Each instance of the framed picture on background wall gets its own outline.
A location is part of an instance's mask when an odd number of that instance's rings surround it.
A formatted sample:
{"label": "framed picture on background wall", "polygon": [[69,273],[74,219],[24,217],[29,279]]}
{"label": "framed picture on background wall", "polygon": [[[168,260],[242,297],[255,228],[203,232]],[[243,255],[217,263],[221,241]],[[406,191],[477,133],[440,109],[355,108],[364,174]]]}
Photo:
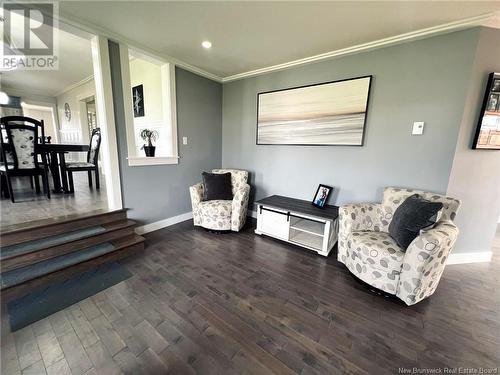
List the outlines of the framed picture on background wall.
{"label": "framed picture on background wall", "polygon": [[472,146],[473,149],[492,150],[500,150],[500,73],[490,73],[488,77],[486,88],[475,134]]}
{"label": "framed picture on background wall", "polygon": [[361,77],[259,93],[257,99],[257,122],[256,145],[329,145],[362,146],[364,141],[364,134],[372,76]]}

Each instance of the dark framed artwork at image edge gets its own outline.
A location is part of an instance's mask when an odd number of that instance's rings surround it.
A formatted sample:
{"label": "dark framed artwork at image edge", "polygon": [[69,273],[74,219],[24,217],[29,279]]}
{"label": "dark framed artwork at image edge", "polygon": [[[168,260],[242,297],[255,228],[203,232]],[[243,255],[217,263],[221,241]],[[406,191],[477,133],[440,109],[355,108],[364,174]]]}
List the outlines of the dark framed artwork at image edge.
{"label": "dark framed artwork at image edge", "polygon": [[319,208],[323,208],[326,204],[328,200],[329,194],[333,191],[333,187],[327,185],[321,184],[318,187],[316,192],[311,203],[315,206]]}
{"label": "dark framed artwork at image edge", "polygon": [[500,150],[500,73],[493,72],[489,74],[478,121],[472,144],[472,149],[485,150]]}

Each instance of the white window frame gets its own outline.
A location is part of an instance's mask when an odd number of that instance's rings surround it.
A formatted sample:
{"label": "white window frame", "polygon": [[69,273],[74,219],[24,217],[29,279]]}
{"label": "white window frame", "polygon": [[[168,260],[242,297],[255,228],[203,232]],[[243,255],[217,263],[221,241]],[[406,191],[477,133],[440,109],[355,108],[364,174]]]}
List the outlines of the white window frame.
{"label": "white window frame", "polygon": [[172,155],[168,156],[161,156],[149,157],[136,155],[137,148],[134,125],[130,72],[129,53],[129,47],[123,43],[119,43],[121,71],[122,84],[127,140],[128,166],[135,166],[157,165],[174,164],[178,164],[179,160],[178,151],[177,126],[176,100],[175,73],[175,64],[158,57],[143,53],[133,47],[134,55],[157,64],[161,65],[162,75],[162,96],[163,120],[167,119],[170,124],[170,136]]}

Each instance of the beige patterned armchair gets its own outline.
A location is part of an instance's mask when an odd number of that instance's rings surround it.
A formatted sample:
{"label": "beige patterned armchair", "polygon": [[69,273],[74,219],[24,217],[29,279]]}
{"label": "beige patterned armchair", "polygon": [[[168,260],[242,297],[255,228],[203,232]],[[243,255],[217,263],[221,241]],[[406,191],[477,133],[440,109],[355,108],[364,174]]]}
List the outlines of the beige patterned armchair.
{"label": "beige patterned armchair", "polygon": [[231,173],[233,200],[219,200],[203,201],[204,194],[202,182],[189,187],[192,205],[194,225],[203,227],[207,229],[220,231],[225,230],[239,231],[245,223],[246,219],[250,188],[247,182],[248,178],[248,171],[232,169],[214,169],[211,173]]}
{"label": "beige patterned armchair", "polygon": [[[345,205],[339,211],[339,222],[338,260],[346,265],[353,274],[363,281],[387,293],[395,295],[408,305],[412,305],[432,295],[435,291],[445,267],[446,261],[458,236],[459,230],[453,222],[461,202],[456,199],[437,194],[415,190],[393,188],[389,187],[384,190],[383,200],[381,204],[368,203]],[[405,199],[414,194],[419,194],[427,200],[444,203],[439,220],[432,229],[424,231],[403,251],[389,235],[388,228],[395,210]]]}

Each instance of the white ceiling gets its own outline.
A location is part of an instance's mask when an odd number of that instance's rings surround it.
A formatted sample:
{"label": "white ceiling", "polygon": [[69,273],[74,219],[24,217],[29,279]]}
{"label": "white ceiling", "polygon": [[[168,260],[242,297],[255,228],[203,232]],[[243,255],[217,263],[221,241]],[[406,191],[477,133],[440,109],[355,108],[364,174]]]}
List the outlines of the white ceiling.
{"label": "white ceiling", "polygon": [[[443,2],[439,1],[423,2],[394,1],[390,2],[238,2],[182,2],[64,1],[60,3],[60,13],[71,19],[93,24],[164,55],[168,55],[220,77],[226,77],[356,45],[473,17],[500,10],[500,2],[467,1],[463,2]],[[203,40],[210,40],[213,44],[212,50],[204,50],[200,45]]]}
{"label": "white ceiling", "polygon": [[1,73],[1,88],[6,90],[11,89],[19,90],[34,95],[55,96],[67,87],[79,82],[93,74],[93,70],[90,40],[69,33],[61,30],[59,33],[59,70],[55,71],[9,71]]}
{"label": "white ceiling", "polygon": [[[394,36],[494,12],[499,12],[484,25],[500,28],[500,1],[488,2],[475,1],[461,2],[410,2],[406,1],[378,2],[207,2],[86,1],[62,1],[60,5],[60,14],[68,19],[102,28],[164,56],[170,56],[220,78],[224,78],[300,59]],[[1,76],[2,88],[13,88],[39,95],[54,96],[66,88],[88,77],[93,73],[90,40],[60,30],[59,71],[17,71],[3,72]],[[212,49],[206,50],[201,47],[202,40],[210,40],[213,44]]]}

